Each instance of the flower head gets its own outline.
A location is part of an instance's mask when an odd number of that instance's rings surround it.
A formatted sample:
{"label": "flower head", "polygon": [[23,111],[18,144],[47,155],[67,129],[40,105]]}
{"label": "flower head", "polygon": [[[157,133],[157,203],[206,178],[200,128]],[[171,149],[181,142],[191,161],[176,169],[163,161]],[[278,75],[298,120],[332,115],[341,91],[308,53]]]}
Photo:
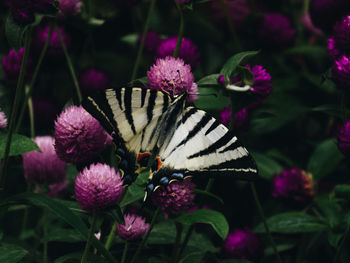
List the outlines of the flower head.
{"label": "flower head", "polygon": [[341,50],[348,52],[350,52],[350,15],[348,15],[335,25],[334,28],[333,32],[334,34],[334,39],[338,48]]}
{"label": "flower head", "polygon": [[280,14],[276,13],[271,13],[265,15],[262,21],[259,29],[258,36],[260,40],[262,45],[266,48],[270,49],[283,48],[292,45],[295,39],[296,34],[296,30],[292,27],[290,22],[288,18]]}
{"label": "flower head", "polygon": [[156,62],[150,69],[147,73],[148,80],[150,88],[163,91],[171,95],[178,95],[186,92],[189,94],[188,101],[194,101],[198,95],[192,92],[197,90],[197,86],[194,82],[194,77],[191,71],[191,65],[185,64],[183,60],[179,58],[175,58],[168,56],[168,57],[157,59]]}
{"label": "flower head", "polygon": [[124,216],[124,220],[125,224],[124,225],[120,224],[116,224],[117,228],[117,234],[124,240],[129,241],[138,239],[142,237],[147,231],[150,225],[146,223],[145,219],[143,217],[133,214],[125,214]]}
{"label": "flower head", "polygon": [[76,199],[79,204],[84,210],[91,211],[98,211],[110,206],[119,202],[122,196],[123,190],[123,182],[119,172],[116,172],[114,168],[111,167],[106,164],[96,163],[98,164],[91,164],[89,168],[87,167],[83,169],[83,171],[78,174],[75,180],[75,195]]}
{"label": "flower head", "polygon": [[328,49],[328,53],[331,58],[334,59],[338,58],[341,52],[340,51],[337,46],[335,41],[333,37],[332,37],[328,39],[328,46],[327,44]]}
{"label": "flower head", "polygon": [[6,128],[8,123],[5,113],[0,109],[0,129]]}
{"label": "flower head", "polygon": [[254,77],[254,82],[252,86],[251,92],[252,92],[261,96],[264,97],[268,96],[271,93],[272,89],[271,77],[270,75],[262,66],[258,65],[252,66],[248,65],[244,66],[249,69],[252,73]]}
{"label": "flower head", "polygon": [[152,203],[161,209],[164,213],[169,214],[173,214],[187,209],[192,206],[192,203],[195,197],[194,191],[195,185],[190,178],[188,178],[181,181],[177,181],[170,184],[166,186],[162,186],[155,191],[152,195]]}
{"label": "flower head", "polygon": [[[247,108],[243,108],[243,109],[235,113],[234,118],[234,129],[236,132],[241,131],[242,131],[248,128],[249,124],[249,113]],[[231,107],[225,107],[220,113],[220,119],[223,124],[228,127],[230,123],[231,115]]]}
{"label": "flower head", "polygon": [[84,94],[90,94],[98,91],[99,90],[104,90],[108,88],[110,84],[110,80],[108,76],[102,71],[94,68],[87,68],[80,74],[79,79],[79,86]]}
{"label": "flower head", "polygon": [[[187,38],[183,38],[181,44],[179,52],[179,57],[183,59],[184,60],[186,64],[191,64],[189,65],[193,68],[199,65],[200,54],[197,47],[191,40]],[[178,38],[177,36],[173,36],[166,39],[162,41],[159,45],[157,49],[157,56],[161,58],[163,58],[169,56],[173,56],[174,50],[175,50]]]}
{"label": "flower head", "polygon": [[344,55],[337,60],[335,60],[332,69],[332,74],[336,83],[337,83],[340,88],[350,89],[350,58]]}
{"label": "flower head", "polygon": [[[19,76],[20,71],[24,53],[24,49],[22,46],[17,53],[14,49],[10,50],[9,54],[8,55],[3,57],[2,60],[3,75],[5,80],[10,83],[15,83],[17,80]],[[27,68],[26,73],[28,76],[28,66],[30,66],[31,62],[30,57],[28,61],[27,59]]]}
{"label": "flower head", "polygon": [[10,0],[6,2],[9,6],[11,10],[14,19],[17,23],[22,24],[28,24],[34,22],[34,14],[43,12],[49,9],[53,3],[55,1],[53,0],[34,0],[36,1],[28,0]]}
{"label": "flower head", "polygon": [[55,147],[57,154],[62,160],[74,163],[81,163],[90,160],[102,152],[105,146],[105,143],[108,138],[106,133],[98,121],[91,116],[82,106],[71,106],[67,108],[60,114],[55,122],[55,141],[56,139]]}
{"label": "flower head", "polygon": [[57,157],[54,146],[55,141],[53,137],[49,136],[39,136],[34,138],[34,142],[36,142],[42,152],[34,151],[30,152],[22,155],[23,161],[23,166],[25,179],[29,182],[38,183],[55,183],[62,182],[66,175],[66,163],[62,161]]}
{"label": "flower head", "polygon": [[341,126],[339,128],[337,132],[337,144],[339,149],[344,155],[349,156],[350,156],[350,120],[348,120]]}
{"label": "flower head", "polygon": [[312,175],[298,168],[291,168],[293,169],[283,170],[280,174],[276,174],[273,178],[273,184],[272,195],[276,198],[281,198],[298,201],[308,201],[314,198],[313,180]]}
{"label": "flower head", "polygon": [[79,14],[81,12],[82,4],[80,0],[59,0],[59,8],[61,12],[61,15],[64,17],[74,16]]}
{"label": "flower head", "polygon": [[[152,31],[148,31],[145,38],[144,47],[145,51],[152,53],[156,51],[161,41],[162,41],[160,37],[156,32]],[[143,35],[141,34],[138,39],[138,43],[140,43]]]}
{"label": "flower head", "polygon": [[243,229],[237,229],[233,232],[229,233],[224,243],[224,251],[226,256],[231,258],[235,258],[245,260],[250,260],[257,261],[262,258],[263,254],[263,247],[262,243],[258,237],[248,228]]}

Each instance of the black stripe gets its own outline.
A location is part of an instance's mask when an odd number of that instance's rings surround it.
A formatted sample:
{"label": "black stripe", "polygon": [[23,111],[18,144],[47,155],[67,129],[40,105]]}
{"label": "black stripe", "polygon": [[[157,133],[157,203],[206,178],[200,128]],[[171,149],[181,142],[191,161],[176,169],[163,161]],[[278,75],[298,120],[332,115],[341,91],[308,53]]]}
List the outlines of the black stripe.
{"label": "black stripe", "polygon": [[129,125],[130,125],[132,130],[135,135],[136,133],[136,132],[133,120],[132,113],[132,107],[131,103],[132,93],[132,89],[125,89],[124,98],[125,111],[124,112],[125,116],[128,121]]}
{"label": "black stripe", "polygon": [[163,105],[162,114],[164,114],[167,110],[169,106],[169,96],[165,94],[163,96]]}
{"label": "black stripe", "polygon": [[119,104],[120,109],[123,111],[122,103],[121,98],[121,93],[122,89],[116,89],[115,91],[116,95],[116,98]]}
{"label": "black stripe", "polygon": [[145,106],[144,105],[145,100],[148,89],[144,88],[140,89],[142,90],[141,93],[141,107]]}
{"label": "black stripe", "polygon": [[219,153],[223,153],[230,150],[233,150],[237,149],[237,148],[242,146],[241,144],[237,139],[236,141],[232,143],[228,146],[221,150]]}
{"label": "black stripe", "polygon": [[194,108],[189,109],[191,110],[186,111],[186,112],[183,117],[181,121],[183,123],[185,123],[189,117],[193,114],[198,111],[197,109],[193,107]]}
{"label": "black stripe", "polygon": [[205,135],[207,135],[221,124],[218,120],[215,120],[213,123],[206,132]]}
{"label": "black stripe", "polygon": [[153,111],[155,104],[156,97],[157,95],[157,91],[155,90],[150,90],[152,91],[148,91],[150,92],[150,96],[148,100],[147,111],[148,124],[150,123],[153,117]]}
{"label": "black stripe", "polygon": [[213,165],[207,168],[208,170],[219,169],[227,169],[234,168],[241,169],[241,168],[245,169],[249,168],[253,169],[257,169],[256,166],[255,162],[253,162],[251,156],[249,155],[248,155],[241,157],[241,158],[229,160],[215,165]]}
{"label": "black stripe", "polygon": [[207,155],[211,153],[216,152],[216,150],[225,145],[231,140],[233,136],[231,133],[227,132],[226,134],[213,144],[208,147],[207,148],[196,153],[188,157],[188,159],[191,159],[200,156]]}

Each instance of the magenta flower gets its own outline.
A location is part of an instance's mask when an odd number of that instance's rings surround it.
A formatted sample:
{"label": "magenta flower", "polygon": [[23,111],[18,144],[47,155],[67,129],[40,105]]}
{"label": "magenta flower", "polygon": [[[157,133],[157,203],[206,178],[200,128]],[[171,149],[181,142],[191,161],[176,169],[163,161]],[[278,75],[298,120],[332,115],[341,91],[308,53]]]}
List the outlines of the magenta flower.
{"label": "magenta flower", "polygon": [[349,52],[350,50],[350,15],[348,15],[335,25],[334,28],[333,32],[334,34],[334,39],[336,43],[338,48],[344,51]]}
{"label": "magenta flower", "polygon": [[348,120],[341,126],[339,128],[337,132],[337,144],[340,151],[346,156],[350,156],[350,120]]}
{"label": "magenta flower", "polygon": [[83,3],[79,0],[59,0],[59,7],[62,17],[76,16],[77,15],[81,12],[82,4]]}
{"label": "magenta flower", "polygon": [[56,139],[55,147],[57,154],[61,159],[67,162],[80,163],[90,160],[100,154],[104,148],[107,139],[107,134],[97,120],[92,117],[82,106],[70,106],[63,111],[57,118],[55,122],[55,141]]}
{"label": "magenta flower", "polygon": [[197,99],[198,90],[197,86],[194,82],[194,77],[191,71],[191,65],[185,64],[183,60],[179,58],[175,58],[168,56],[168,57],[157,59],[155,64],[151,67],[147,73],[148,80],[150,88],[163,91],[167,93],[172,96],[174,94],[175,96],[186,92],[189,94],[188,101],[193,101]]}
{"label": "magenta flower", "polygon": [[244,66],[249,69],[252,73],[254,77],[254,82],[252,86],[251,92],[259,95],[263,97],[266,97],[271,93],[272,89],[271,77],[269,73],[266,72],[266,69],[259,65],[252,66],[248,65]]}
{"label": "magenta flower", "polygon": [[[243,109],[235,113],[234,118],[234,130],[237,132],[243,131],[247,129],[249,125],[249,113],[247,108],[243,108]],[[222,122],[225,126],[229,127],[231,116],[231,108],[230,106],[225,108],[220,112],[220,116],[221,124]]]}
{"label": "magenta flower", "polygon": [[25,179],[29,182],[38,183],[45,183],[49,184],[61,182],[63,181],[66,175],[66,163],[60,160],[56,154],[54,146],[55,141],[53,137],[49,136],[39,136],[34,138],[34,142],[36,142],[42,152],[34,151],[30,152],[22,155],[23,161],[23,166]]}
{"label": "magenta flower", "polygon": [[80,74],[79,79],[79,86],[81,90],[84,94],[90,94],[98,91],[99,90],[103,90],[107,89],[110,85],[110,80],[108,76],[102,71],[94,68],[87,68]]}
{"label": "magenta flower", "polygon": [[272,194],[274,198],[280,198],[302,202],[312,200],[314,196],[313,179],[311,174],[304,171],[298,168],[293,168],[284,170],[279,174],[277,174],[273,177],[273,181]]}
{"label": "magenta flower", "polygon": [[[24,49],[22,46],[17,53],[14,49],[10,50],[9,54],[8,55],[3,57],[2,60],[2,66],[4,79],[9,83],[13,83],[17,82],[19,75],[23,58],[24,53]],[[29,70],[28,69],[31,64],[31,60],[30,57],[27,61],[26,76],[27,78],[29,74],[28,75]]]}
{"label": "magenta flower", "polygon": [[[156,32],[152,31],[148,31],[145,38],[144,46],[144,50],[148,52],[148,53],[152,53],[156,51],[161,41],[162,41],[160,37]],[[141,34],[138,38],[138,44],[140,44],[141,40],[143,35]]]}
{"label": "magenta flower", "polygon": [[[179,52],[179,57],[183,59],[187,65],[189,63],[192,68],[197,67],[199,64],[200,54],[197,47],[191,40],[187,38],[183,38],[181,44]],[[173,56],[174,51],[176,47],[178,36],[174,36],[166,39],[162,41],[159,45],[157,49],[157,56],[161,58],[163,58],[169,56]]]}
{"label": "magenta flower", "polygon": [[328,43],[327,48],[328,46],[328,52],[329,56],[333,59],[337,59],[339,56],[341,52],[338,49],[335,41],[333,37],[332,37],[328,39]]}
{"label": "magenta flower", "polygon": [[339,58],[339,59],[334,61],[334,63],[332,67],[332,74],[335,81],[339,88],[349,89],[350,85],[350,62],[349,57],[348,57],[344,55]]}
{"label": "magenta flower", "polygon": [[99,164],[91,164],[89,168],[85,167],[83,171],[78,174],[75,180],[75,196],[78,203],[84,210],[91,211],[95,211],[102,210],[106,208],[115,204],[120,201],[123,193],[123,182],[119,172],[116,172],[115,169],[105,164],[97,163]]}
{"label": "magenta flower", "polygon": [[183,211],[191,207],[195,197],[194,190],[196,186],[195,185],[190,178],[188,178],[181,181],[177,181],[170,184],[166,186],[160,186],[152,195],[152,203],[156,206],[160,208],[164,213],[169,214],[173,214],[178,212]]}
{"label": "magenta flower", "polygon": [[147,231],[150,225],[146,223],[145,219],[143,217],[133,214],[125,214],[124,217],[124,225],[118,224],[116,224],[117,228],[117,233],[122,239],[127,241],[136,240],[142,237]]}
{"label": "magenta flower", "polygon": [[0,109],[0,129],[6,128],[8,123],[5,113]]}
{"label": "magenta flower", "polygon": [[259,261],[263,256],[264,252],[262,243],[258,237],[248,228],[243,229],[238,229],[228,234],[223,246],[225,255],[226,257],[239,259],[246,260]]}

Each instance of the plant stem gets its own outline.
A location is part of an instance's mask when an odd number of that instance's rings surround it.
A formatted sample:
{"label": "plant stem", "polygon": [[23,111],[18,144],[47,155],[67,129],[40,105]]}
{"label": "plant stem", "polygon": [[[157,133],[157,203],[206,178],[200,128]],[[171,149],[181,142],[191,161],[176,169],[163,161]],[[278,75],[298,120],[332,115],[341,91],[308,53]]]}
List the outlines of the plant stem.
{"label": "plant stem", "polygon": [[32,99],[33,98],[29,97],[28,102],[29,115],[30,121],[30,134],[31,138],[34,138],[35,136],[35,127],[34,116],[34,112]]}
{"label": "plant stem", "polygon": [[43,235],[45,239],[43,246],[43,263],[47,263],[48,261],[48,241],[46,240],[48,232],[48,211],[45,207],[44,209],[43,218]]}
{"label": "plant stem", "polygon": [[37,78],[42,62],[45,56],[51,39],[53,28],[53,24],[51,21],[50,25],[49,32],[43,48],[41,52],[32,77],[31,81],[29,85],[28,92],[26,92],[24,101],[22,105],[17,123],[16,130],[15,128],[16,132],[18,132],[22,122],[26,107],[27,107],[28,101],[33,91],[33,88]]}
{"label": "plant stem", "polygon": [[333,263],[337,263],[338,259],[340,255],[341,250],[345,242],[345,240],[347,237],[347,235],[349,231],[349,226],[347,226],[347,227],[342,240],[337,249],[336,254],[334,258]]}
{"label": "plant stem", "polygon": [[19,107],[20,98],[23,93],[25,71],[30,48],[31,36],[32,30],[30,26],[27,31],[25,36],[24,51],[21,67],[17,84],[14,101],[13,103],[9,120],[9,127],[7,139],[5,148],[4,157],[2,161],[2,165],[0,173],[0,191],[3,190],[3,186],[5,185],[6,171],[9,158],[10,149],[12,138],[14,131],[18,111]]}
{"label": "plant stem", "polygon": [[64,53],[66,59],[67,65],[69,69],[73,82],[76,92],[76,99],[74,96],[73,99],[75,104],[78,105],[80,104],[82,100],[82,96],[80,90],[78,82],[74,69],[73,65],[67,50],[66,46],[64,42],[60,31],[56,23],[55,25],[55,29],[57,34]]}
{"label": "plant stem", "polygon": [[269,228],[260,202],[257,193],[254,182],[250,182],[251,189],[254,197],[255,202],[258,208],[260,215],[262,219],[267,233],[274,251],[276,257],[278,262],[281,263],[282,263],[282,260],[277,250],[276,244],[275,243],[273,239]]}
{"label": "plant stem", "polygon": [[180,5],[176,0],[175,2],[176,6],[178,10],[180,17],[180,25],[179,30],[178,37],[175,49],[173,55],[174,58],[177,58],[179,54],[183,37],[184,25],[184,18],[182,10]]}
{"label": "plant stem", "polygon": [[151,231],[153,228],[157,217],[161,209],[157,208],[153,215],[152,220],[150,226],[147,231],[141,242],[138,247],[135,253],[130,262],[130,263],[134,263],[142,249],[146,242],[149,236]]}
{"label": "plant stem", "polygon": [[94,233],[95,229],[95,227],[97,219],[97,214],[94,212],[92,216],[92,221],[88,237],[84,251],[83,255],[81,259],[81,263],[85,263],[87,262],[87,258],[89,250]]}
{"label": "plant stem", "polygon": [[129,245],[129,244],[126,240],[125,244],[121,260],[121,263],[124,263],[126,258],[127,253]]}
{"label": "plant stem", "polygon": [[116,227],[116,223],[113,223],[112,227],[107,239],[105,246],[106,249],[109,250],[113,242],[115,235]]}
{"label": "plant stem", "polygon": [[178,262],[179,250],[180,252],[179,247],[181,241],[182,231],[183,233],[183,228],[182,224],[175,222],[176,230],[176,235],[175,242],[172,254],[172,262],[174,263]]}
{"label": "plant stem", "polygon": [[133,69],[131,79],[131,81],[134,81],[136,79],[139,67],[140,62],[142,57],[142,54],[146,37],[148,30],[150,22],[151,17],[153,12],[156,0],[151,0],[146,19],[144,26],[143,33],[140,45],[139,46],[137,55],[135,63]]}

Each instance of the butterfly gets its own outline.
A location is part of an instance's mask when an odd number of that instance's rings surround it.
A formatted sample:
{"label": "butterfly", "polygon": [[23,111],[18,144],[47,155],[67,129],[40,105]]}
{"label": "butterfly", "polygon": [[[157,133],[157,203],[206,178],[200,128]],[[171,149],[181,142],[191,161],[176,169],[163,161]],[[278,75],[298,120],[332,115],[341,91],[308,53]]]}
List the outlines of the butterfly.
{"label": "butterfly", "polygon": [[86,97],[81,105],[96,119],[113,138],[118,147],[117,153],[123,160],[120,165],[126,174],[124,181],[132,182],[137,175],[140,167],[146,167],[150,158],[154,157],[154,162],[146,188],[145,199],[161,185],[166,185],[175,180],[181,180],[188,176],[199,176],[203,175],[214,176],[224,175],[242,179],[251,179],[257,177],[258,172],[255,162],[244,146],[240,143],[236,136],[217,120],[204,111],[192,106],[186,106],[187,93],[183,93],[175,98],[164,92],[150,89],[133,87],[135,88],[123,88],[109,89],[91,96]]}

